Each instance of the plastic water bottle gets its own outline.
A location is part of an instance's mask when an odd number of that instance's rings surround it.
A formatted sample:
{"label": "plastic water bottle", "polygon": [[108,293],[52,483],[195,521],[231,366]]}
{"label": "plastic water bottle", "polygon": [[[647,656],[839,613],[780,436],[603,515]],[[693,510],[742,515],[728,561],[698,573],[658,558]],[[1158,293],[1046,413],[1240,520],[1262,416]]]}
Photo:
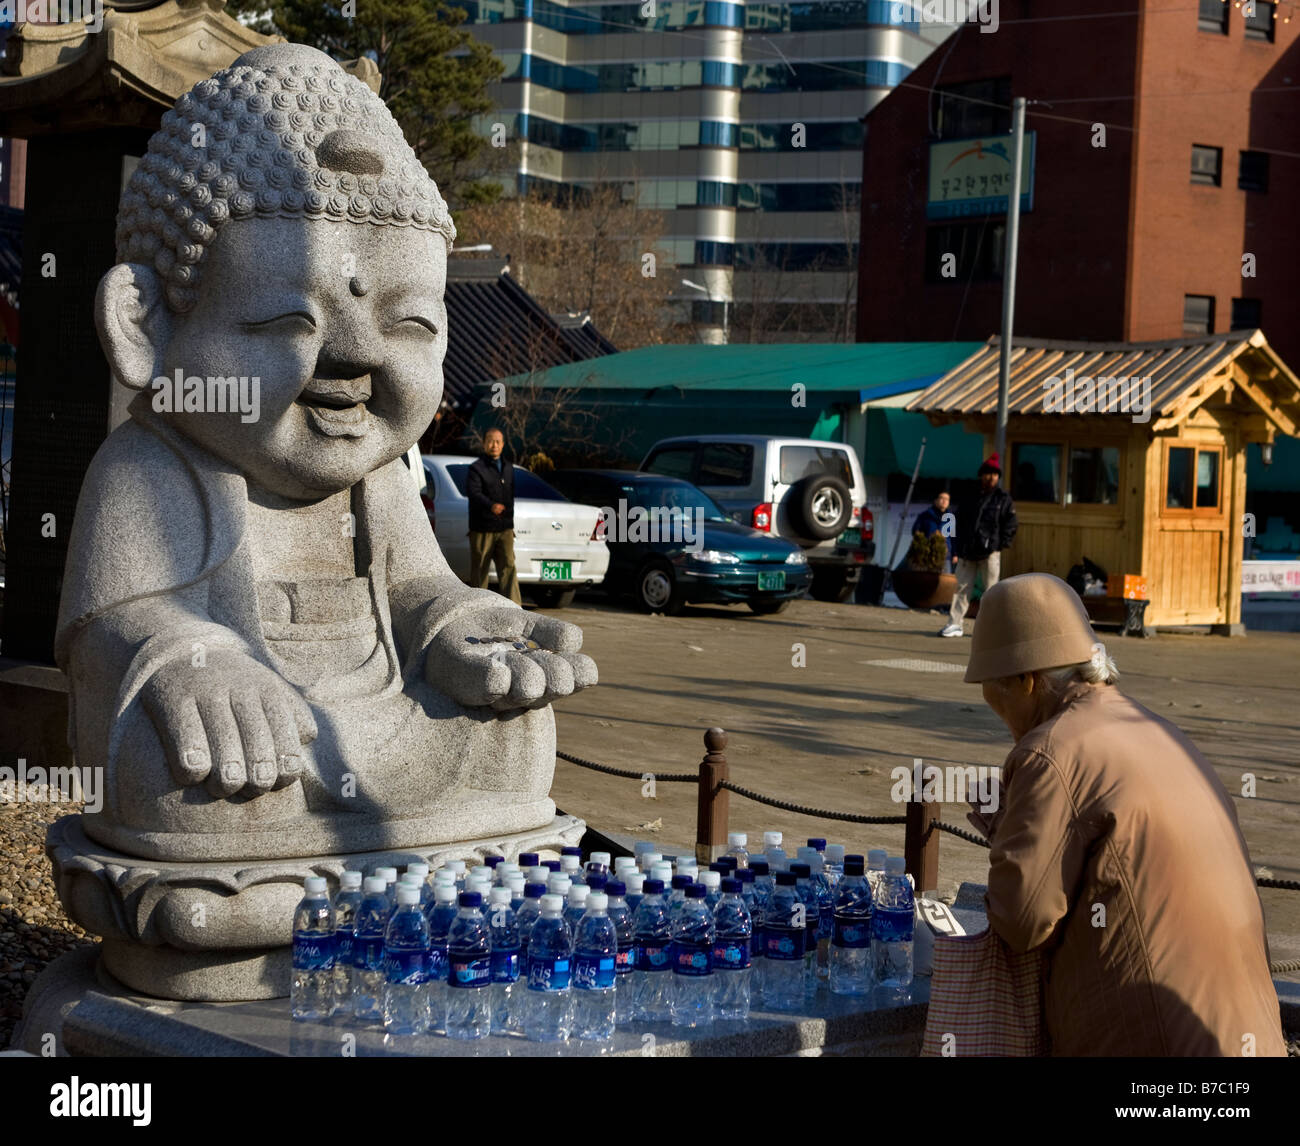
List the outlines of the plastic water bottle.
{"label": "plastic water bottle", "polygon": [[467,874],[467,878],[475,878],[487,881],[490,886],[493,882],[493,868],[485,864],[480,864],[472,867]]}
{"label": "plastic water bottle", "polygon": [[578,925],[585,913],[587,898],[591,892],[590,887],[584,884],[575,884],[569,888],[566,898],[566,906],[564,912],[565,919],[569,926],[571,931],[575,933]]}
{"label": "plastic water bottle", "polygon": [[875,900],[871,928],[872,943],[871,947],[876,981],[883,987],[895,990],[905,990],[910,987],[913,977],[914,893],[905,873],[905,859],[901,857],[888,857]]}
{"label": "plastic water bottle", "polygon": [[396,867],[390,866],[379,866],[374,869],[374,875],[384,879],[386,886],[386,895],[389,901],[390,911],[396,906],[395,894],[398,875]]}
{"label": "plastic water bottle", "polygon": [[524,1025],[527,1037],[532,1041],[547,1042],[562,1042],[567,1040],[571,1029],[570,996],[572,934],[563,916],[564,901],[560,896],[548,893],[540,901],[540,914],[532,929],[528,952],[528,978],[526,1011]]}
{"label": "plastic water bottle", "polygon": [[705,902],[705,890],[702,884],[693,883],[684,890],[684,901],[673,923],[670,954],[673,970],[670,1006],[673,1026],[696,1027],[713,1022],[713,997],[712,961],[715,932],[713,917]]}
{"label": "plastic water bottle", "polygon": [[519,873],[512,873],[502,881],[501,886],[509,892],[509,902],[513,911],[517,913],[524,901],[526,882],[524,876]]}
{"label": "plastic water bottle", "polygon": [[827,849],[827,842],[825,838],[819,838],[815,837],[807,839],[807,846],[815,850],[820,856],[824,856]]}
{"label": "plastic water bottle", "polygon": [[397,904],[386,929],[384,947],[384,965],[386,977],[384,1004],[384,1026],[390,1034],[403,1036],[425,1034],[430,1028],[430,999],[428,990],[430,963],[430,924],[419,904],[419,890],[410,886],[399,886],[396,893]]}
{"label": "plastic water bottle", "polygon": [[865,876],[865,861],[861,855],[845,857],[844,871],[835,902],[829,978],[831,992],[840,995],[865,995],[870,993],[874,983],[871,956],[871,937],[873,902],[870,887]]}
{"label": "plastic water bottle", "polygon": [[879,883],[885,872],[887,853],[886,849],[871,849],[867,852],[866,875],[873,897],[877,897],[879,893]]}
{"label": "plastic water bottle", "polygon": [[675,866],[675,874],[687,876],[691,882],[698,882],[699,872],[698,862],[692,857],[680,857]]}
{"label": "plastic water bottle", "polygon": [[626,869],[621,878],[626,888],[626,898],[629,911],[634,913],[642,900],[644,893],[644,884],[647,878],[641,871]]}
{"label": "plastic water bottle", "polygon": [[765,909],[764,937],[763,997],[767,1008],[780,1011],[801,1010],[804,1000],[804,936],[800,913],[801,904],[796,887],[796,875],[792,872],[778,872],[775,878],[776,887]]}
{"label": "plastic water bottle", "polygon": [[826,847],[824,873],[827,879],[833,898],[837,892],[838,884],[844,873],[845,850],[844,845],[832,844]]}
{"label": "plastic water bottle", "polygon": [[588,871],[585,876],[587,886],[593,891],[605,891],[610,878],[607,873]]}
{"label": "plastic water bottle", "polygon": [[517,861],[520,867],[524,872],[528,872],[530,869],[539,865],[539,853],[521,853]]}
{"label": "plastic water bottle", "polygon": [[722,875],[715,871],[710,870],[699,873],[698,882],[705,888],[705,903],[711,913],[722,897],[721,887]]}
{"label": "plastic water bottle", "polygon": [[815,995],[817,988],[817,937],[820,920],[816,892],[811,881],[811,868],[807,862],[800,861],[790,864],[790,872],[796,876],[796,889],[798,897],[804,908],[803,949],[804,989],[806,994]]}
{"label": "plastic water bottle", "polygon": [[334,964],[336,917],[327,893],[327,881],[322,877],[308,877],[304,882],[304,896],[295,910],[293,925],[291,997],[292,1018],[319,1021],[329,1019],[335,1008]]}
{"label": "plastic water bottle", "polygon": [[447,1036],[453,1039],[470,1040],[488,1037],[491,1032],[492,1004],[492,955],[489,925],[481,910],[482,900],[479,891],[466,891],[458,897],[459,910],[448,934],[448,971],[445,1026]]}
{"label": "plastic water bottle", "polygon": [[639,866],[642,871],[652,878],[657,878],[652,871],[653,865],[665,862],[662,853],[652,850],[648,850],[639,856]]}
{"label": "plastic water bottle", "polygon": [[619,856],[613,858],[613,873],[616,878],[623,879],[623,874],[624,869],[640,870],[637,857],[631,856]]}
{"label": "plastic water bottle", "polygon": [[551,874],[550,869],[542,865],[537,865],[527,870],[526,874],[526,882],[538,882],[544,885],[548,883]]}
{"label": "plastic water bottle", "polygon": [[674,873],[671,863],[661,860],[652,865],[648,874],[648,878],[658,879],[663,883],[666,891],[670,889]]}
{"label": "plastic water bottle", "polygon": [[438,883],[435,888],[435,902],[428,916],[430,928],[430,977],[428,990],[431,1018],[431,1029],[436,1033],[445,1033],[449,952],[449,933],[458,913],[457,906],[457,893],[454,883]]}
{"label": "plastic water bottle", "polygon": [[501,864],[506,862],[504,856],[491,855],[484,858],[484,865],[491,869],[493,876],[494,882],[499,882],[500,877],[505,873],[498,871]]}
{"label": "plastic water bottle", "polygon": [[517,1018],[518,982],[521,970],[521,944],[518,918],[512,906],[512,893],[508,887],[493,887],[486,913],[490,942],[491,976],[491,1030],[493,1034],[510,1034],[519,1032]]}
{"label": "plastic water bottle", "polygon": [[360,1023],[382,1022],[384,988],[386,977],[383,962],[383,948],[387,923],[390,912],[385,881],[381,876],[371,876],[363,881],[363,899],[356,910],[352,954],[352,1015]]}
{"label": "plastic water bottle", "polygon": [[715,934],[712,963],[714,975],[714,1005],[719,1019],[744,1020],[749,1016],[751,996],[751,950],[753,931],[752,918],[743,898],[743,884],[738,878],[722,880],[720,899],[713,912]]}
{"label": "plastic water bottle", "polygon": [[690,875],[680,874],[672,877],[671,888],[668,898],[668,907],[671,921],[675,921],[685,901],[686,895],[686,889],[695,883]]}
{"label": "plastic water bottle", "polygon": [[579,1039],[598,1041],[611,1040],[615,1031],[618,940],[615,924],[608,914],[608,897],[605,892],[591,891],[586,900],[586,908],[575,932],[572,977],[572,1034]]}
{"label": "plastic water bottle", "polygon": [[343,871],[340,876],[340,889],[334,899],[335,920],[334,987],[334,1007],[336,1013],[347,1013],[351,1011],[353,945],[357,911],[364,897],[362,890],[362,873],[355,871]]}
{"label": "plastic water bottle", "polygon": [[642,862],[642,857],[646,854],[656,851],[656,846],[653,842],[642,840],[634,841],[633,850],[633,856],[636,861],[636,865],[640,870],[644,870]]}
{"label": "plastic water bottle", "polygon": [[548,894],[555,894],[560,895],[562,899],[567,899],[567,895],[573,884],[572,880],[564,874],[553,872],[548,875],[547,884]]}
{"label": "plastic water bottle", "polygon": [[782,849],[783,836],[782,832],[768,831],[764,833],[764,856],[773,871],[783,870],[787,860],[786,852]]}
{"label": "plastic water bottle", "polygon": [[443,869],[452,872],[455,876],[456,882],[458,886],[458,892],[464,889],[464,883],[467,876],[467,866],[464,860],[449,860],[443,863]]}
{"label": "plastic water bottle", "polygon": [[759,902],[755,889],[755,874],[752,868],[738,869],[734,876],[741,884],[741,897],[751,918],[751,938],[750,947],[751,969],[749,977],[749,984],[751,1003],[756,1004],[762,998],[763,940],[763,909]]}
{"label": "plastic water bottle", "polygon": [[834,901],[829,881],[823,873],[821,854],[810,846],[806,852],[806,859],[811,869],[809,880],[810,894],[815,897],[818,915],[818,923],[814,938],[816,955],[815,962],[815,973],[818,984],[823,985],[828,982],[830,950],[833,928],[833,915]]}
{"label": "plastic water bottle", "polygon": [[560,872],[569,877],[574,885],[585,885],[585,878],[581,863],[580,850],[565,848],[561,854],[560,865]]}
{"label": "plastic water bottle", "polygon": [[737,869],[748,867],[750,857],[746,847],[749,838],[746,833],[728,833],[727,839],[728,849],[723,855],[735,859]]}
{"label": "plastic water bottle", "polygon": [[589,855],[585,870],[588,875],[594,873],[609,876],[612,860],[610,853],[601,851],[593,851]]}
{"label": "plastic water bottle", "polygon": [[633,931],[636,965],[631,985],[633,1021],[664,1022],[670,1017],[668,1001],[671,965],[670,950],[672,935],[663,881],[649,878],[644,884],[644,895],[633,916]]}
{"label": "plastic water bottle", "polygon": [[520,969],[521,977],[526,977],[529,940],[532,928],[541,913],[540,899],[547,893],[545,884],[540,882],[531,882],[525,885],[523,902],[517,913],[517,921],[520,938]]}
{"label": "plastic water bottle", "polygon": [[606,886],[608,901],[607,911],[616,933],[617,947],[615,974],[616,1022],[620,1025],[630,1022],[632,1017],[631,996],[631,976],[635,967],[635,946],[633,938],[632,913],[625,899],[625,883],[620,879],[611,879]]}

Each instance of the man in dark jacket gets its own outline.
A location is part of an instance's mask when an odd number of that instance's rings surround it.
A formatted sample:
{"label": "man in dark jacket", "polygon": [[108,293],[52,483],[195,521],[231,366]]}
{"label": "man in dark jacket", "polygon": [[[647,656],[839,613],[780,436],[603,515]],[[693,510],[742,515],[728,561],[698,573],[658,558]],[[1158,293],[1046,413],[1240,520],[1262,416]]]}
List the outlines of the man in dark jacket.
{"label": "man in dark jacket", "polygon": [[469,503],[470,586],[487,589],[491,565],[495,564],[498,580],[498,591],[518,604],[522,603],[518,587],[515,561],[513,520],[514,498],[513,465],[503,456],[505,444],[502,431],[491,428],[483,438],[484,454],[469,467],[467,482],[467,495]]}
{"label": "man in dark jacket", "polygon": [[928,538],[939,532],[944,538],[947,549],[947,562],[943,571],[949,573],[954,559],[953,546],[953,531],[944,529],[944,518],[948,516],[950,497],[948,491],[941,491],[935,497],[933,503],[919,514],[914,523],[913,532],[920,532],[924,537]]}
{"label": "man in dark jacket", "polygon": [[957,585],[951,604],[949,624],[938,634],[943,637],[959,637],[963,635],[962,623],[969,606],[971,591],[978,576],[985,593],[998,582],[1000,571],[1000,552],[1010,547],[1018,527],[1015,509],[1010,495],[1000,487],[1001,468],[999,455],[995,453],[979,468],[980,492],[976,499],[965,499],[958,508],[956,525]]}

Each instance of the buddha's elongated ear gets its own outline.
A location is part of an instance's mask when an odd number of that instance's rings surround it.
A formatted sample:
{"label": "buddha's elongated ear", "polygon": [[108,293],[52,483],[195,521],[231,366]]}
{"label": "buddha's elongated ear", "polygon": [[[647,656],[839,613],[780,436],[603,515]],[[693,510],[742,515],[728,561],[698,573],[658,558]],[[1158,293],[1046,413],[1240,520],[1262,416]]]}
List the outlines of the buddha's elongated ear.
{"label": "buddha's elongated ear", "polygon": [[144,264],[129,264],[114,265],[100,281],[95,300],[95,320],[104,352],[116,377],[127,387],[138,390],[148,387],[161,369],[161,355],[170,338],[174,318],[164,299],[162,284],[155,270]]}

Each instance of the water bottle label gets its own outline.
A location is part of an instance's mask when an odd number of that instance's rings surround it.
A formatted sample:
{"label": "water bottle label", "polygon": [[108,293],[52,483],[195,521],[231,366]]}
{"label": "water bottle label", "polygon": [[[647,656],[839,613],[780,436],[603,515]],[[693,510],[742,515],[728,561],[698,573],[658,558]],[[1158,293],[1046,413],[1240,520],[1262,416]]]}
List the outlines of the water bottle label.
{"label": "water bottle label", "polygon": [[616,976],[632,972],[636,964],[636,949],[631,946],[625,946],[617,951],[615,966]]}
{"label": "water bottle label", "polygon": [[707,943],[676,940],[671,944],[670,957],[674,973],[687,976],[708,976],[711,971],[711,946]]}
{"label": "water bottle label", "polygon": [[654,945],[638,944],[636,951],[636,968],[641,971],[664,971],[670,969],[671,965],[670,954],[667,945]]}
{"label": "water bottle label", "polygon": [[570,961],[568,957],[549,958],[530,955],[529,965],[528,986],[530,990],[549,991],[563,991],[568,989],[570,984]]}
{"label": "water bottle label", "polygon": [[805,925],[803,929],[804,953],[816,951],[819,927],[819,914],[810,911],[805,918]]}
{"label": "water bottle label", "polygon": [[832,941],[834,946],[844,948],[865,948],[870,946],[870,917],[835,916]]}
{"label": "water bottle label", "polygon": [[449,957],[449,968],[448,981],[450,986],[456,988],[477,988],[489,986],[492,981],[492,961],[490,955],[462,954],[452,952]]}
{"label": "water bottle label", "polygon": [[449,960],[448,949],[444,947],[434,946],[428,954],[428,972],[430,980],[439,981],[447,980],[448,975],[448,966]]}
{"label": "water bottle label", "polygon": [[579,954],[574,957],[572,982],[575,989],[603,989],[612,988],[614,984],[616,955],[603,955]]}
{"label": "water bottle label", "polygon": [[331,969],[334,965],[335,945],[334,935],[303,935],[295,934],[293,939],[292,958],[294,970],[306,971]]}
{"label": "water bottle label", "polygon": [[337,930],[335,934],[335,965],[351,964],[353,958],[354,940],[354,933],[350,930]]}
{"label": "water bottle label", "polygon": [[491,969],[492,981],[498,983],[513,983],[518,980],[520,973],[520,953],[518,949],[492,951],[491,959]]}
{"label": "water bottle label", "polygon": [[384,952],[383,964],[387,982],[391,984],[413,985],[417,986],[427,981],[429,972],[428,967],[428,953],[420,949],[396,951],[389,949]]}
{"label": "water bottle label", "polygon": [[804,952],[804,943],[802,929],[769,925],[764,931],[764,958],[782,961],[794,961],[802,959]]}
{"label": "water bottle label", "polygon": [[352,959],[354,967],[368,971],[378,971],[383,969],[383,937],[381,933],[374,935],[359,935],[354,937]]}
{"label": "water bottle label", "polygon": [[713,950],[713,967],[720,970],[743,970],[751,966],[750,949],[750,940],[746,938],[723,940],[715,944]]}
{"label": "water bottle label", "polygon": [[872,916],[872,938],[885,942],[896,941],[909,941],[913,940],[914,922],[914,914],[912,909],[896,910],[877,908]]}

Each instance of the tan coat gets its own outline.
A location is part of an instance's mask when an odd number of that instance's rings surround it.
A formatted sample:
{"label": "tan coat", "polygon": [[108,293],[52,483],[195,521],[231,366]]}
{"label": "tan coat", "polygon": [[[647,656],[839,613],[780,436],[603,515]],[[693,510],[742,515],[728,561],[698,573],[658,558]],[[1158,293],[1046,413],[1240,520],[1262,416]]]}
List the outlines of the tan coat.
{"label": "tan coat", "polygon": [[1262,907],[1232,801],[1209,763],[1179,729],[1108,685],[1071,685],[1057,714],[1022,737],[1004,764],[1001,806],[992,824],[988,911],[991,927],[1017,952],[1048,944],[1045,1014],[1054,1054],[1072,1056],[1240,1056],[1244,1052],[1264,1056],[1284,1055],[1278,999],[1271,981]]}

